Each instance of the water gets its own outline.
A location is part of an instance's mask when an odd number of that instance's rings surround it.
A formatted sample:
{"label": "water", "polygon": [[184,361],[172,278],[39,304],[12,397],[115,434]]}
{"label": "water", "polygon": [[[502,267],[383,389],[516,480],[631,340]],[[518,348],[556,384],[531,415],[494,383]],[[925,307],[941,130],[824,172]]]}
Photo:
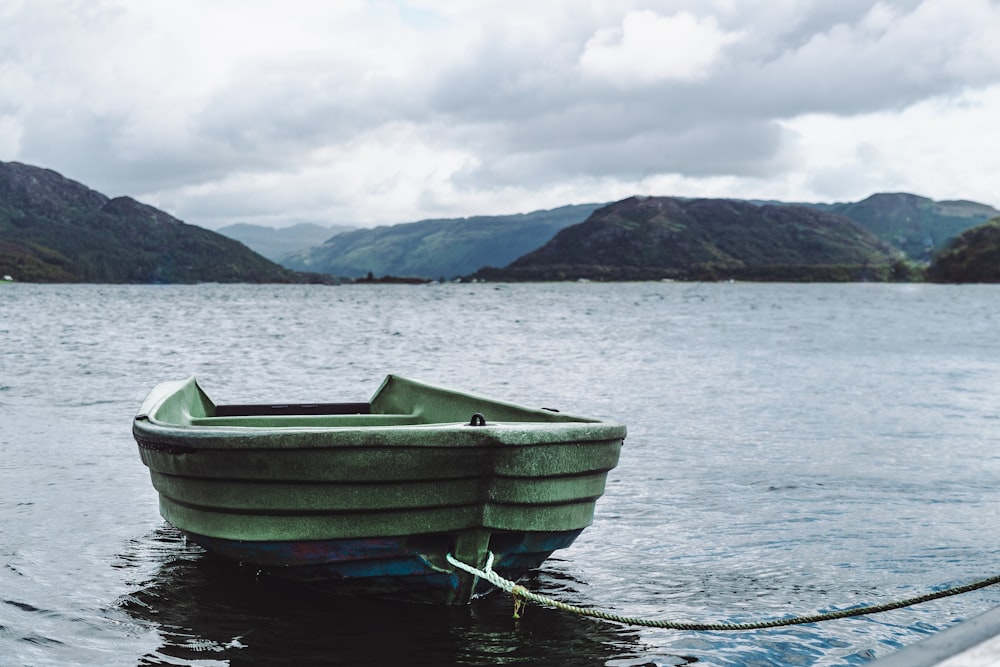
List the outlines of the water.
{"label": "water", "polygon": [[532,606],[520,621],[512,620],[510,599],[500,594],[459,610],[316,597],[275,586],[205,558],[159,518],[154,492],[130,434],[130,420],[146,392],[159,381],[196,374],[209,393],[224,402],[364,400],[390,372],[534,405],[620,419],[630,427],[620,465],[611,475],[592,527],[526,583],[544,595],[633,616],[689,621],[748,621],[893,600],[997,574],[1000,552],[1000,313],[997,286],[597,283],[539,285],[325,286],[3,286],[0,299],[0,665],[351,665],[460,664],[643,665],[858,665],[1000,604],[1000,586],[875,616],[790,628],[737,633],[702,633],[626,628]]}

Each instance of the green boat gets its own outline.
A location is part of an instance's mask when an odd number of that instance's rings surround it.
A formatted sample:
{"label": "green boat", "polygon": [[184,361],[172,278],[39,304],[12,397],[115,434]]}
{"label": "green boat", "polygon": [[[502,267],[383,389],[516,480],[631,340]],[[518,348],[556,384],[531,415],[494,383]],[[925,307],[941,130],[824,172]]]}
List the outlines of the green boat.
{"label": "green boat", "polygon": [[149,392],[132,424],[142,461],[149,469],[163,518],[211,553],[255,567],[255,571],[319,586],[339,594],[376,596],[439,604],[466,604],[491,586],[448,564],[447,555],[480,569],[493,554],[493,571],[514,581],[539,565],[555,550],[569,546],[593,519],[595,503],[603,493],[608,472],[616,466],[626,432],[623,424],[495,400],[389,375],[367,403],[332,403],[261,405],[216,405],[193,378],[162,383]]}

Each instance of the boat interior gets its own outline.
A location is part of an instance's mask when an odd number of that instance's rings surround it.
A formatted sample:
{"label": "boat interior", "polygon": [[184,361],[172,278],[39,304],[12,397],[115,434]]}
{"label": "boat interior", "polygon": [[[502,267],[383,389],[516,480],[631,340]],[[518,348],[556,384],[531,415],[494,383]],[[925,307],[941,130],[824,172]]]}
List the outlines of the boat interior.
{"label": "boat interior", "polygon": [[340,403],[339,404],[227,405],[216,406],[215,416],[191,417],[190,424],[196,426],[230,426],[271,428],[294,427],[351,427],[412,425],[424,423],[418,412],[403,414],[372,413],[370,403]]}

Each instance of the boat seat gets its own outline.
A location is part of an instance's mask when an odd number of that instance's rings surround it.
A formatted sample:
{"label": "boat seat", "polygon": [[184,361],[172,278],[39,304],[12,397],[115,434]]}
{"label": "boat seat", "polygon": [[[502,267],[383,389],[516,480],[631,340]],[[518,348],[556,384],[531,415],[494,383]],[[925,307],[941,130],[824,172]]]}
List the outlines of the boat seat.
{"label": "boat seat", "polygon": [[416,414],[364,414],[342,415],[257,415],[206,417],[198,417],[190,419],[190,424],[194,426],[275,428],[294,427],[355,427],[409,425],[421,423]]}

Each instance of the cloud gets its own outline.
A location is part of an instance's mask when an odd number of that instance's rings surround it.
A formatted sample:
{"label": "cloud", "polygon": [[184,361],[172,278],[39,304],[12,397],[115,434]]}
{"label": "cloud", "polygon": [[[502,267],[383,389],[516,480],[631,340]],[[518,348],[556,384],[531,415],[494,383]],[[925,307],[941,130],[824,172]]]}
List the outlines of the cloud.
{"label": "cloud", "polygon": [[741,33],[720,31],[713,16],[700,18],[688,12],[680,12],[671,16],[661,16],[651,10],[631,11],[623,17],[621,27],[602,28],[586,43],[579,60],[584,76],[592,76],[623,85],[638,83],[649,84],[667,80],[695,80],[707,77],[712,67],[722,55],[724,48],[741,37]]}
{"label": "cloud", "polygon": [[988,84],[1000,77],[1000,42],[994,38],[1000,34],[1000,8],[983,0],[958,1],[928,0],[906,12],[894,5],[875,3],[853,23],[837,23],[813,34],[800,46],[787,50],[772,60],[761,60],[746,69],[743,88],[770,93],[777,105],[772,112],[787,115],[817,112],[856,113],[888,108],[900,109],[932,96],[958,94],[968,87]]}
{"label": "cloud", "polygon": [[[376,224],[386,220],[401,221],[411,220],[422,204],[440,198],[447,201],[453,193],[452,176],[475,158],[466,152],[428,142],[422,129],[408,124],[380,127],[343,143],[299,153],[295,164],[282,169],[256,170],[234,170],[227,177],[177,191],[151,192],[151,198],[179,212],[183,219],[195,213],[211,227],[226,225],[241,211],[252,210],[258,223],[280,226],[283,220],[322,222],[326,224]],[[379,217],[372,216],[367,208],[358,206],[358,201],[378,202]]]}
{"label": "cloud", "polygon": [[[736,2],[729,0],[551,0],[547,1],[349,0],[333,3],[254,0],[35,0],[0,5],[0,158],[51,167],[110,195],[130,194],[199,225],[218,226],[236,221],[389,223],[429,217],[514,212],[581,201],[608,201],[625,193],[825,199],[897,188],[937,197],[967,196],[992,201],[981,184],[996,179],[995,167],[985,152],[972,150],[958,164],[956,146],[976,147],[1000,80],[1000,6],[988,0],[779,0]],[[943,162],[965,178],[930,177]]]}
{"label": "cloud", "polygon": [[941,198],[966,198],[996,205],[996,172],[977,159],[979,155],[1000,155],[1000,136],[995,132],[996,114],[1000,106],[1000,83],[986,89],[965,93],[953,99],[929,99],[899,112],[881,111],[848,118],[828,113],[801,116],[784,124],[790,135],[796,137],[799,165],[798,184],[804,191],[827,194],[830,199],[850,200],[871,191],[870,183],[880,183],[882,191],[909,191],[919,193],[936,193]]}

